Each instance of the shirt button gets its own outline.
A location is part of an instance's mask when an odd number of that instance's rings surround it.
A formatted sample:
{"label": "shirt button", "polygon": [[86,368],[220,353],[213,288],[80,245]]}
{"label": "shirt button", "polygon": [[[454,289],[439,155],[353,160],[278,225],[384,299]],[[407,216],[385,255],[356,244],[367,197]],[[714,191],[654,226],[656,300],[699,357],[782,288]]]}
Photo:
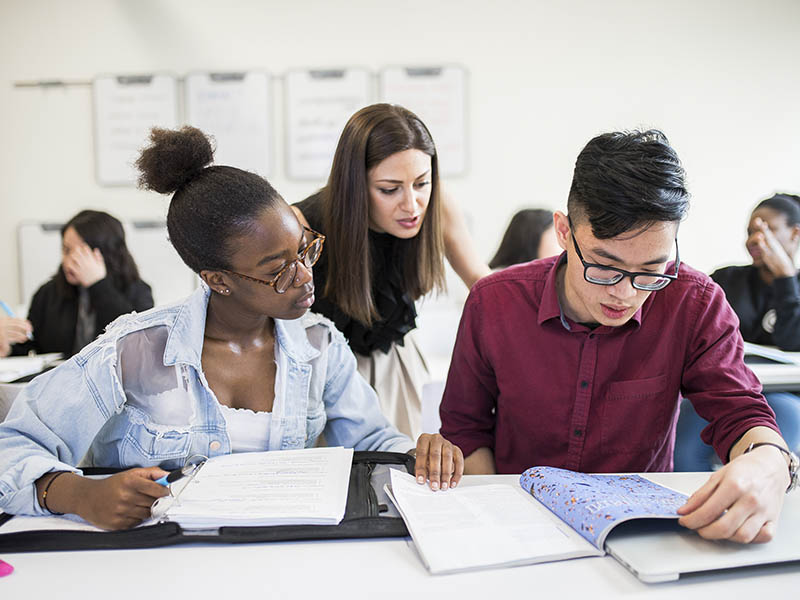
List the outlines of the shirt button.
{"label": "shirt button", "polygon": [[580,384],[581,388],[584,389],[588,387],[588,383],[586,380],[582,380]]}
{"label": "shirt button", "polygon": [[582,430],[580,429],[575,429],[574,432],[573,432],[576,437],[578,437],[582,436]]}
{"label": "shirt button", "polygon": [[222,444],[218,441],[212,441],[209,446],[209,449],[213,451],[219,450]]}

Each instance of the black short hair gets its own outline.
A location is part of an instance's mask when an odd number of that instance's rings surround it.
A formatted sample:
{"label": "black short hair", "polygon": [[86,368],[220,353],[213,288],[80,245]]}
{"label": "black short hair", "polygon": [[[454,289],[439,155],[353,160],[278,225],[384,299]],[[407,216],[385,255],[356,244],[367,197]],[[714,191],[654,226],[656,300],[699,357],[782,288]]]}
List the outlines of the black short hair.
{"label": "black short hair", "polygon": [[576,161],[568,202],[568,211],[574,224],[587,219],[595,237],[601,239],[609,239],[629,231],[658,222],[678,222],[685,218],[689,204],[689,194],[686,188],[684,170],[675,152],[662,132],[653,129],[645,131],[613,132],[596,136],[581,151]]}
{"label": "black short hair", "polygon": [[786,217],[787,225],[790,227],[800,223],[800,196],[784,193],[776,193],[771,197],[761,201],[756,207],[756,210],[760,208],[768,208],[776,211],[782,214]]}

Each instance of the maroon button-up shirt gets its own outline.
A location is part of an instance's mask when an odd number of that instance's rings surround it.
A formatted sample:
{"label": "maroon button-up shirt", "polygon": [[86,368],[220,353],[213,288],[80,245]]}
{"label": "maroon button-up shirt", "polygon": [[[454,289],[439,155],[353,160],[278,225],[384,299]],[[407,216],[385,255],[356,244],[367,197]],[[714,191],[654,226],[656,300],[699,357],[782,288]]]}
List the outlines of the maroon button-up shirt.
{"label": "maroon button-up shirt", "polygon": [[701,435],[724,458],[736,440],[751,427],[762,425],[778,430],[773,414],[760,392],[760,383],[743,362],[743,346],[737,319],[719,287],[708,277],[682,263],[678,280],[650,295],[633,317],[621,327],[600,326],[592,329],[567,319],[559,306],[556,279],[559,256],[512,267],[486,277],[473,286],[464,309],[441,406],[442,434],[460,447],[466,456],[483,446],[493,450],[498,473],[519,473],[533,465],[547,465],[587,472],[671,471],[680,393],[692,401],[699,415],[710,422]]}

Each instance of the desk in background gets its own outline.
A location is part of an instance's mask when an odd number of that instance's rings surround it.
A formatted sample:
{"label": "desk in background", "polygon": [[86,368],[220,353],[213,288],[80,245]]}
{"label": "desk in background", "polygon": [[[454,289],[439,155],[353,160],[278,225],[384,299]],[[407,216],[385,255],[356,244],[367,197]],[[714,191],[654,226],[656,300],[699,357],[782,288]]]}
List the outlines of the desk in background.
{"label": "desk in background", "polygon": [[[143,595],[196,600],[233,598],[352,599],[370,598],[411,600],[421,598],[493,600],[526,597],[597,600],[605,598],[707,600],[769,597],[777,600],[795,598],[800,587],[800,567],[796,563],[750,568],[693,576],[675,582],[644,585],[611,557],[586,558],[521,567],[489,570],[443,576],[429,576],[407,539],[380,539],[237,545],[194,545],[150,549],[18,554],[5,554],[1,557],[15,567],[14,573],[0,581],[2,598],[57,598],[61,600],[80,600],[111,595],[117,600],[141,600]],[[688,494],[704,482],[707,474],[689,473],[647,474],[650,479]],[[517,486],[518,476],[465,477],[464,484],[502,482]],[[787,506],[800,511],[800,492],[786,497]]]}

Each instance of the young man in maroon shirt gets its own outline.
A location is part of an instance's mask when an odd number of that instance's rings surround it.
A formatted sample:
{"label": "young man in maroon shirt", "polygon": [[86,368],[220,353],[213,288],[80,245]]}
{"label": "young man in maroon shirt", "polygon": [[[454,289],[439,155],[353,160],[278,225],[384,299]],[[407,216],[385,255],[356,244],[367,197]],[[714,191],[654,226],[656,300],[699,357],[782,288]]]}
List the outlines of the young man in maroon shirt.
{"label": "young man in maroon shirt", "polygon": [[738,322],[719,287],[703,274],[679,262],[677,230],[689,207],[684,172],[665,136],[658,131],[606,133],[591,140],[577,158],[566,214],[555,212],[554,226],[563,255],[512,267],[486,277],[474,285],[465,306],[441,407],[442,434],[463,449],[466,473],[517,473],[533,465],[548,465],[588,472],[671,471],[679,397],[690,397],[698,413],[710,422],[701,435],[727,463],[681,508],[681,523],[707,538],[762,542],[771,539],[786,489],[796,481],[796,458],[788,452],[754,375],[745,365]]}

